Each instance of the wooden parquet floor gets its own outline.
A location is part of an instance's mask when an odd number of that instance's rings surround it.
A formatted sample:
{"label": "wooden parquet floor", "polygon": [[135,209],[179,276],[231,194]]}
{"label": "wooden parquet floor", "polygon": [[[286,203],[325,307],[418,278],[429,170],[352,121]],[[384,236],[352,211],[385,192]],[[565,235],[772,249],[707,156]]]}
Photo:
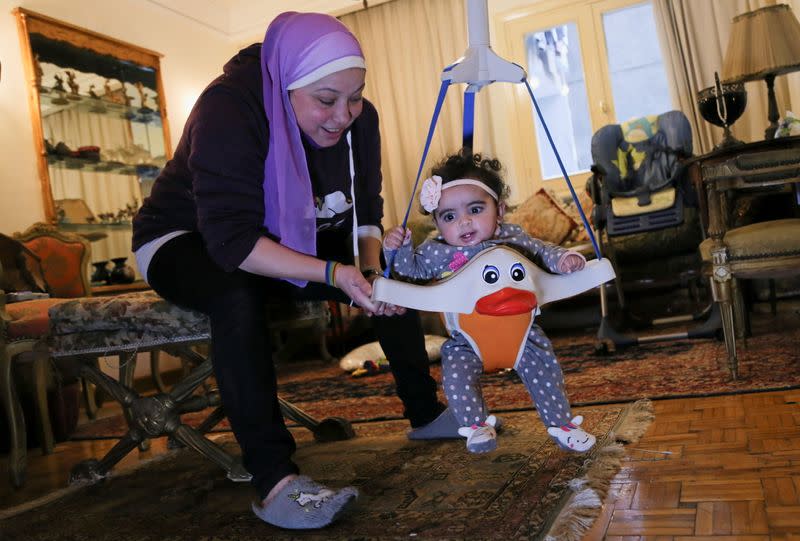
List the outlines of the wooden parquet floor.
{"label": "wooden parquet floor", "polygon": [[[800,540],[800,390],[690,399],[654,401],[655,421],[639,443],[628,446],[622,469],[616,477],[600,516],[584,541],[777,541]],[[28,480],[24,489],[15,491],[8,485],[5,459],[0,461],[0,509],[11,507],[64,487],[70,466],[85,458],[102,455],[114,441],[60,443],[53,455],[43,456],[35,449],[30,450]],[[162,437],[147,453],[133,453],[126,458],[124,467],[165,451]]]}
{"label": "wooden parquet floor", "polygon": [[800,390],[662,401],[654,402],[655,421],[642,439],[629,447],[621,470],[614,480],[600,517],[584,540],[631,541],[775,541],[800,540]]}

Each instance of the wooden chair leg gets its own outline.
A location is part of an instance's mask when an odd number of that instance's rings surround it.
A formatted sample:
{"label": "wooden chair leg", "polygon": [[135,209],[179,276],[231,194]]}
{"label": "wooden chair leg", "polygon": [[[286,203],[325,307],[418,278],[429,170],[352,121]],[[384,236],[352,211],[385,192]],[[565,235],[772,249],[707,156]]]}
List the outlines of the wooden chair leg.
{"label": "wooden chair leg", "polygon": [[735,381],[738,377],[738,361],[736,349],[736,337],[735,333],[733,307],[730,301],[720,302],[723,331],[729,367],[731,375]]}
{"label": "wooden chair leg", "polygon": [[83,400],[87,416],[91,420],[96,419],[98,410],[96,398],[96,386],[84,378],[80,378]]}
{"label": "wooden chair leg", "polygon": [[27,441],[24,417],[17,393],[13,377],[12,360],[13,356],[11,351],[0,345],[0,399],[6,413],[9,430],[9,477],[11,483],[16,489],[24,485],[27,456]]}
{"label": "wooden chair leg", "polygon": [[39,428],[41,446],[43,454],[52,454],[54,447],[54,438],[50,416],[47,393],[48,379],[48,374],[50,367],[49,356],[46,351],[34,351],[33,367],[35,399],[36,411]]}

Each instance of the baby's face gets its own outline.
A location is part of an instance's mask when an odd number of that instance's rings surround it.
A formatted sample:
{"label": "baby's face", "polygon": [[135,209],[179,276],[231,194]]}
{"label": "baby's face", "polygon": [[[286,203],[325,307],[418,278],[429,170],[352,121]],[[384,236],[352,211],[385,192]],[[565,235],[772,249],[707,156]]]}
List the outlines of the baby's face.
{"label": "baby's face", "polygon": [[471,246],[492,238],[495,234],[502,216],[502,207],[484,190],[477,186],[469,185],[460,185],[442,190],[438,207],[434,213],[435,222],[442,236],[447,243],[453,246]]}

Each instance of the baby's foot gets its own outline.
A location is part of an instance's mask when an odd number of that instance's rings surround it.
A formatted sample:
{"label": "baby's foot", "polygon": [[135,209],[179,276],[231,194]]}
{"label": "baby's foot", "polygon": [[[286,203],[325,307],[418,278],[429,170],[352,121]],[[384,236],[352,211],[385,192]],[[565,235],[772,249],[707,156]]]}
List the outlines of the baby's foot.
{"label": "baby's foot", "polygon": [[580,426],[583,421],[583,417],[579,415],[574,418],[568,423],[559,427],[549,427],[548,432],[553,438],[559,446],[566,450],[577,452],[584,452],[593,447],[596,441],[595,436],[584,431]]}
{"label": "baby's foot", "polygon": [[288,529],[315,529],[324,527],[335,521],[342,513],[348,509],[358,496],[358,490],[352,487],[346,487],[336,491],[328,488],[315,482],[307,476],[297,476],[285,485],[268,504],[264,505],[257,503],[252,504],[253,512],[262,520],[275,526]]}
{"label": "baby's foot", "polygon": [[497,445],[495,425],[497,421],[494,415],[490,415],[485,422],[479,425],[475,424],[467,427],[461,427],[458,431],[460,435],[467,438],[466,446],[468,451],[472,453],[485,453],[495,450]]}

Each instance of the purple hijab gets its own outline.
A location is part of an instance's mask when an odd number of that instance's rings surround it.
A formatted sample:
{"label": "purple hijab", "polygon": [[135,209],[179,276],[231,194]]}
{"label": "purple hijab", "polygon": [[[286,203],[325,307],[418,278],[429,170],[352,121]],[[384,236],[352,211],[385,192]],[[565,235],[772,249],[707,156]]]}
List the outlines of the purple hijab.
{"label": "purple hijab", "polygon": [[[311,183],[299,127],[288,96],[287,86],[329,62],[348,56],[363,56],[359,43],[350,31],[340,22],[331,16],[314,13],[285,12],[276,17],[267,30],[261,50],[261,64],[264,106],[269,124],[269,146],[264,171],[265,225],[269,232],[279,237],[281,244],[296,251],[311,255],[316,255],[316,220]],[[289,280],[301,286],[304,282]]]}

